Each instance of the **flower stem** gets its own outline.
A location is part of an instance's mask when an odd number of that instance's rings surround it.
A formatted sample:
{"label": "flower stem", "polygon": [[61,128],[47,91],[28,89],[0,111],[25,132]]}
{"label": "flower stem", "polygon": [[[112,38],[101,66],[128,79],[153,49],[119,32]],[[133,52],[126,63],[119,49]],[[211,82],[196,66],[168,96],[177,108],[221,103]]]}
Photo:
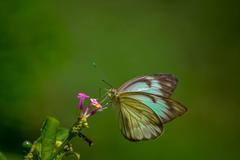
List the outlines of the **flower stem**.
{"label": "flower stem", "polygon": [[55,157],[59,156],[57,155],[64,151],[64,148],[72,139],[73,138],[76,136],[73,132],[70,131],[68,136],[61,145],[61,146],[57,148],[57,149],[50,159],[51,160],[55,159]]}
{"label": "flower stem", "polygon": [[80,132],[83,128],[88,128],[88,125],[86,117],[79,117],[78,119],[71,128],[70,128],[68,137],[65,139],[61,145],[62,146],[59,146],[49,160],[53,160],[57,158],[57,156],[63,152],[64,152],[64,147],[68,144],[69,144],[72,139],[73,138],[77,136],[81,137],[82,138],[86,141],[87,141],[90,146],[93,142],[90,140],[84,135]]}

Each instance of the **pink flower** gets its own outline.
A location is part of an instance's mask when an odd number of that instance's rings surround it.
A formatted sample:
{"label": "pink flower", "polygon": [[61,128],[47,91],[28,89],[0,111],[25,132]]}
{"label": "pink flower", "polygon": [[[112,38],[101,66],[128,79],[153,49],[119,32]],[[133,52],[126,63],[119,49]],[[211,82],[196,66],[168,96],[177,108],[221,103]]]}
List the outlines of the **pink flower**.
{"label": "pink flower", "polygon": [[95,99],[93,98],[90,99],[92,106],[96,107],[90,112],[90,116],[91,115],[95,114],[98,110],[103,108],[101,104]]}
{"label": "pink flower", "polygon": [[92,105],[96,107],[94,108],[100,108],[101,109],[102,108],[101,104],[96,100],[98,99],[91,98],[90,100]]}
{"label": "pink flower", "polygon": [[90,97],[84,93],[82,93],[80,92],[77,97],[79,100],[79,109],[82,110],[83,110],[83,102]]}
{"label": "pink flower", "polygon": [[[92,98],[84,93],[79,93],[77,97],[79,100],[79,107],[80,111],[82,111],[80,116],[83,118],[83,117],[86,118],[87,118],[93,115],[98,111],[103,108],[101,104],[96,100],[98,99]],[[84,102],[87,98],[88,99],[90,98],[90,102],[87,107],[84,106]]]}

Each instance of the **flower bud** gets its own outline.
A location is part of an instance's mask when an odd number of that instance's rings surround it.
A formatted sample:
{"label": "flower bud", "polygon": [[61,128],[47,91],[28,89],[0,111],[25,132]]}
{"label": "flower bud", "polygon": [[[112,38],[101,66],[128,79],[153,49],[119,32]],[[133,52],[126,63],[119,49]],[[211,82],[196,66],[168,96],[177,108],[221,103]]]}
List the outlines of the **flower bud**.
{"label": "flower bud", "polygon": [[26,142],[25,140],[22,144],[22,148],[23,147],[26,149],[30,149],[32,147],[32,143],[31,142],[26,140]]}

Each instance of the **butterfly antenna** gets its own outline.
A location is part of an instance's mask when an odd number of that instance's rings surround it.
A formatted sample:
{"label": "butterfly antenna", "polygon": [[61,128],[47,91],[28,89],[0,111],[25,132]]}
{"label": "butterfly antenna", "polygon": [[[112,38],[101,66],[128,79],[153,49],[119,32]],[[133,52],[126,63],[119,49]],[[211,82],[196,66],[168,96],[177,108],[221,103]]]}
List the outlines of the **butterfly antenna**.
{"label": "butterfly antenna", "polygon": [[102,72],[101,68],[97,67],[97,64],[94,62],[92,62],[92,65],[96,72],[98,78],[99,76],[100,80],[101,78],[103,82],[109,86],[112,87],[112,85],[104,80],[102,79],[108,79],[106,75],[105,76],[104,72]]}
{"label": "butterfly antenna", "polygon": [[109,83],[103,79],[102,81],[107,85],[111,87],[112,88],[114,87]]}

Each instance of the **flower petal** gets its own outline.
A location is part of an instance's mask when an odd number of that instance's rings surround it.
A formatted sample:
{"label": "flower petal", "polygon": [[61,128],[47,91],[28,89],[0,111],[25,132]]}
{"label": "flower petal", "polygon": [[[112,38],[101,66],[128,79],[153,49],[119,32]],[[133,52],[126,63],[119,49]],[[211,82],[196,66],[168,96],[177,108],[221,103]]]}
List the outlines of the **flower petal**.
{"label": "flower petal", "polygon": [[78,93],[77,99],[78,97],[79,100],[79,109],[82,110],[83,110],[84,105],[83,104],[84,100],[88,99],[90,97],[84,93],[80,93],[82,92]]}
{"label": "flower petal", "polygon": [[90,98],[91,103],[94,107],[95,105],[95,108],[100,109],[102,108],[102,105],[96,100],[98,99]]}
{"label": "flower petal", "polygon": [[78,93],[78,94],[77,98],[81,100],[84,100],[90,97],[84,93],[80,93],[82,92]]}

